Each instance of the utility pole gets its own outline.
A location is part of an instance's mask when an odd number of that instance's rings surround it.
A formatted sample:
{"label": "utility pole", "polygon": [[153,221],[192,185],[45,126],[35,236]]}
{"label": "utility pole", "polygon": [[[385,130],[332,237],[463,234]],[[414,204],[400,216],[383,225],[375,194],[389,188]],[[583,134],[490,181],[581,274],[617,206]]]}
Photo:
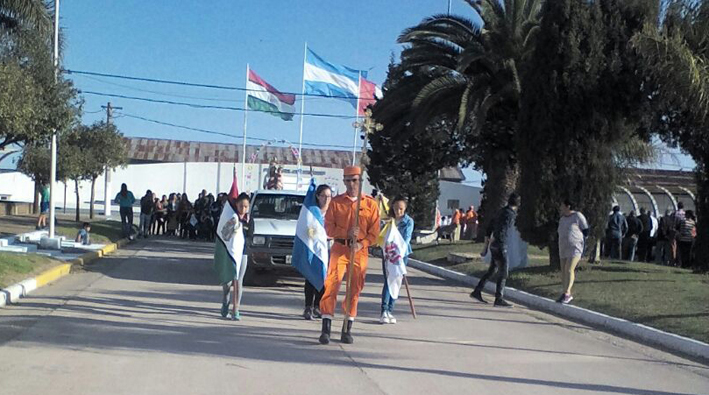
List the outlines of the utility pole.
{"label": "utility pole", "polygon": [[[52,134],[51,141],[50,155],[51,159],[50,168],[50,183],[49,226],[49,239],[54,238],[55,234],[55,222],[56,218],[55,205],[55,201],[57,193],[56,186],[57,154],[57,132],[55,129]],[[53,60],[55,81],[57,80],[59,70],[58,66],[59,62],[59,8],[60,4],[59,0],[55,0],[54,31],[54,41]]]}
{"label": "utility pole", "polygon": [[[111,216],[111,209],[110,174],[111,170],[107,167],[105,168],[104,187],[104,214],[107,219]],[[110,101],[106,106],[102,106],[102,108],[106,109],[106,123],[107,127],[110,126],[113,114],[113,110],[122,110],[122,107],[113,107]]]}

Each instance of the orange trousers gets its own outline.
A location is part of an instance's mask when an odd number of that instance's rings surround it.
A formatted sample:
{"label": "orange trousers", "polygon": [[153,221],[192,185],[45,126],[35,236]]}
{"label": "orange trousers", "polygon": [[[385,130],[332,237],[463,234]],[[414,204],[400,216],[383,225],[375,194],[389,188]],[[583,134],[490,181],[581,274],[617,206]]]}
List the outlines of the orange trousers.
{"label": "orange trousers", "polygon": [[[342,245],[335,244],[331,249],[327,276],[324,286],[324,293],[320,302],[320,309],[323,316],[333,316],[335,311],[339,289],[345,275],[347,271],[350,254],[350,248]],[[368,251],[366,247],[355,254],[355,262],[353,266],[352,283],[350,286],[352,301],[348,310],[347,301],[343,300],[342,308],[346,315],[351,318],[356,318],[359,296],[364,286],[368,259]]]}

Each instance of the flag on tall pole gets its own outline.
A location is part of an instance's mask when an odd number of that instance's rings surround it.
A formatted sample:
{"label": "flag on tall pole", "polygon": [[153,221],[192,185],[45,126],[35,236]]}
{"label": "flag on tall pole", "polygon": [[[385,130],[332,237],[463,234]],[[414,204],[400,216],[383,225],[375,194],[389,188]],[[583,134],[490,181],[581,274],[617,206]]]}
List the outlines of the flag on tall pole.
{"label": "flag on tall pole", "polygon": [[382,98],[383,94],[379,86],[363,77],[360,80],[359,92],[358,95],[359,99],[358,104],[358,116],[364,116],[367,107],[374,104],[376,100]]}
{"label": "flag on tall pole", "polygon": [[292,264],[318,291],[322,290],[327,271],[329,257],[327,235],[324,226],[324,220],[315,196],[316,186],[314,178],[311,178],[310,185],[302,206],[296,226],[296,235],[292,255]]}
{"label": "flag on tall pole", "polygon": [[310,49],[306,48],[306,52],[304,70],[304,94],[315,94],[329,96],[348,101],[353,107],[357,108],[357,99],[359,96],[359,81],[360,75],[366,78],[367,72],[332,63],[325,60]]}
{"label": "flag on tall pole", "polygon": [[282,93],[257,75],[253,70],[249,70],[247,84],[247,107],[252,110],[266,112],[279,117],[284,120],[288,121],[292,120],[295,112],[295,95]]}
{"label": "flag on tall pole", "polygon": [[221,284],[226,284],[234,280],[238,280],[237,276],[240,271],[245,241],[244,236],[243,227],[236,209],[236,200],[239,194],[237,182],[236,172],[234,168],[233,182],[217,226],[217,236],[215,245],[214,262],[214,269]]}

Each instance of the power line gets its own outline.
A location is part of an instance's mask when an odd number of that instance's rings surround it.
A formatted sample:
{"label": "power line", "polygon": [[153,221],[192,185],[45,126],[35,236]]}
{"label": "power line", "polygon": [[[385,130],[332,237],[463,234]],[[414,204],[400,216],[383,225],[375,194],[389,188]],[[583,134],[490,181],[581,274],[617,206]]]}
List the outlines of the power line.
{"label": "power line", "polygon": [[[240,107],[235,107],[211,105],[207,105],[167,100],[146,98],[109,93],[81,90],[80,89],[79,93],[98,96],[120,98],[130,100],[136,100],[154,103],[176,105],[202,109],[211,109],[235,111],[247,111],[247,109]],[[304,113],[301,115],[306,116],[343,119],[356,119],[356,116],[318,113]],[[258,110],[259,112],[274,113],[281,113],[277,111],[272,111]],[[295,113],[293,115],[300,115],[302,114]]]}
{"label": "power line", "polygon": [[[238,139],[243,137],[231,134],[204,129],[175,124],[126,113],[122,112],[119,115],[123,117],[131,118],[162,125],[209,134],[224,136]],[[351,146],[328,144],[319,144],[302,142],[303,146],[321,147],[340,148],[351,149]],[[260,138],[254,137],[247,137],[247,140],[251,140],[265,142],[273,141],[273,139]]]}
{"label": "power line", "polygon": [[90,76],[82,76],[85,78],[101,83],[119,87],[147,93],[157,94],[159,95],[177,97],[191,99],[213,101],[244,103],[244,99],[222,98],[206,97],[186,95],[183,95],[175,93],[162,92],[140,88],[122,84],[115,83],[103,80],[99,78],[95,78]]}
{"label": "power line", "polygon": [[[261,91],[246,88],[224,85],[206,84],[183,81],[170,80],[150,78],[138,77],[104,73],[77,70],[63,69],[67,74],[72,74],[87,75],[138,81],[165,84],[214,89],[239,91],[243,92],[256,91]],[[315,94],[311,93],[289,92],[282,92],[280,93],[298,96],[332,98],[338,99],[355,100],[361,99],[369,100],[372,98],[365,98],[337,95]]]}

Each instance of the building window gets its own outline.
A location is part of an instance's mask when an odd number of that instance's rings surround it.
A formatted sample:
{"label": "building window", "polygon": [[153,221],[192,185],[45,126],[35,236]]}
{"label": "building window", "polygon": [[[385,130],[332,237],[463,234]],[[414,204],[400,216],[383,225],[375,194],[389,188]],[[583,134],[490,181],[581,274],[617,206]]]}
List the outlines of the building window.
{"label": "building window", "polygon": [[458,209],[460,206],[460,204],[459,200],[455,199],[449,199],[447,202],[447,208],[450,209]]}

